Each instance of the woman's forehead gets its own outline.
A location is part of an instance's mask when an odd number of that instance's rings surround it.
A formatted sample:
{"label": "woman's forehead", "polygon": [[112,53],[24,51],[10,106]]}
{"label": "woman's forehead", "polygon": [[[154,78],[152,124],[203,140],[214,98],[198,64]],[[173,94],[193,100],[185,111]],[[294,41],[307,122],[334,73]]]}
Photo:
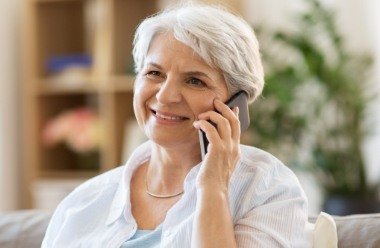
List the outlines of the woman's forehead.
{"label": "woman's forehead", "polygon": [[[178,64],[183,63],[187,66],[191,65],[192,67],[196,67],[200,69],[211,71],[218,71],[218,70],[206,63],[203,58],[199,55],[190,47],[182,42],[178,40],[170,33],[165,33],[157,36],[153,39],[149,47],[144,63],[145,65],[152,64],[165,64],[171,62],[175,62]],[[172,60],[175,59],[175,61]]]}

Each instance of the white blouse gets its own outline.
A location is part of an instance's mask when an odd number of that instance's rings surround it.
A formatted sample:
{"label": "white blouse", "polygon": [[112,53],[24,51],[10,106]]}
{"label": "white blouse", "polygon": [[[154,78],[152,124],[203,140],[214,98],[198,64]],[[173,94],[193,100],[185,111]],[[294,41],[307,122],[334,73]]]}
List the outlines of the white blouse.
{"label": "white blouse", "polygon": [[[242,156],[231,177],[229,188],[229,198],[230,210],[234,225],[235,236],[239,247],[312,247],[312,234],[308,224],[307,199],[294,173],[272,155],[257,148],[241,145]],[[130,193],[130,183],[133,172],[137,167],[150,158],[152,143],[148,141],[136,149],[125,165],[112,170],[89,180],[78,187],[59,204],[52,218],[43,241],[42,247],[46,248],[61,247],[119,247],[134,235],[137,229],[137,224],[131,212]],[[184,193],[180,200],[168,211],[162,226],[161,247],[178,247],[185,248],[191,246],[192,226],[197,201],[196,194],[195,181],[201,163],[191,169],[184,181]]]}

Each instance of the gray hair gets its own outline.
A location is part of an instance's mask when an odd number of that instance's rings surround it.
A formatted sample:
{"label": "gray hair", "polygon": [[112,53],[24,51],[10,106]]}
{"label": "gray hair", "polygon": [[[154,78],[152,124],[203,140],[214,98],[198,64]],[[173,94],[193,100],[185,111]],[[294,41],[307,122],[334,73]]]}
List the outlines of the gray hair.
{"label": "gray hair", "polygon": [[167,9],[162,12],[147,18],[137,28],[134,40],[133,56],[135,64],[135,72],[139,73],[143,68],[146,56],[151,42],[156,35],[168,32],[173,33],[174,37],[194,50],[206,63],[212,67],[220,69],[226,82],[229,93],[231,95],[241,90],[245,91],[249,97],[249,101],[252,102],[261,94],[264,84],[264,74],[259,49],[259,45],[253,30],[248,23],[241,18],[225,10],[218,6],[210,6],[195,4],[188,4],[174,7]]}

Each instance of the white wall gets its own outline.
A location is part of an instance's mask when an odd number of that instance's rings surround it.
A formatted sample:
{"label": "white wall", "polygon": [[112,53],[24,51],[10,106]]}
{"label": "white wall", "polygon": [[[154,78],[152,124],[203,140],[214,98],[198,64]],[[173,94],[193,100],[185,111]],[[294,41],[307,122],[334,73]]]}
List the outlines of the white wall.
{"label": "white wall", "polygon": [[[349,47],[359,52],[364,51],[370,52],[374,57],[374,68],[373,85],[371,91],[375,90],[380,93],[380,1],[376,0],[322,0],[320,1],[336,10],[336,17],[338,22],[338,26],[345,37]],[[302,0],[282,1],[284,0],[243,0],[245,7],[244,17],[254,24],[265,24],[272,28],[288,29],[295,25],[290,18],[294,12],[303,9]],[[367,139],[363,147],[363,151],[368,169],[368,175],[371,182],[375,183],[380,181],[380,99],[371,106],[369,118],[372,122],[372,133]],[[311,182],[310,176],[299,174],[300,180],[304,187],[310,202],[310,206],[309,211],[313,214],[318,213],[321,202],[321,197],[320,192],[316,187],[315,182]]]}
{"label": "white wall", "polygon": [[19,167],[19,154],[20,152],[18,138],[18,131],[19,123],[18,119],[19,113],[19,85],[19,77],[20,69],[18,55],[19,57],[18,34],[18,24],[19,0],[1,0],[0,3],[0,211],[10,210],[18,208],[19,200]]}

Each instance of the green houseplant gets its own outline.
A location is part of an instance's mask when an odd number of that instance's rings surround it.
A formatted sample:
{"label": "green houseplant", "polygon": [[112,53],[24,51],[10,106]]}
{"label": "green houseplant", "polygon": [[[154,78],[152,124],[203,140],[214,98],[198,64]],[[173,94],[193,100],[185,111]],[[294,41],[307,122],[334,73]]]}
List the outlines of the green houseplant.
{"label": "green houseplant", "polygon": [[[311,169],[316,175],[325,192],[326,200],[325,208],[333,214],[346,214],[354,212],[367,212],[380,210],[376,202],[375,186],[369,184],[367,178],[361,150],[362,143],[368,129],[365,122],[366,112],[369,103],[373,97],[368,95],[368,74],[371,63],[370,57],[351,53],[345,46],[343,38],[338,32],[335,26],[333,13],[321,5],[315,0],[305,0],[308,9],[299,15],[299,22],[295,31],[265,33],[263,28],[258,28],[258,36],[262,45],[263,58],[266,69],[266,86],[263,93],[263,97],[251,109],[251,116],[252,120],[251,131],[253,144],[271,151],[291,165]],[[336,213],[329,205],[332,199],[333,205],[337,198],[342,199],[354,199],[354,202],[368,202],[367,206],[359,206],[342,213]]]}

